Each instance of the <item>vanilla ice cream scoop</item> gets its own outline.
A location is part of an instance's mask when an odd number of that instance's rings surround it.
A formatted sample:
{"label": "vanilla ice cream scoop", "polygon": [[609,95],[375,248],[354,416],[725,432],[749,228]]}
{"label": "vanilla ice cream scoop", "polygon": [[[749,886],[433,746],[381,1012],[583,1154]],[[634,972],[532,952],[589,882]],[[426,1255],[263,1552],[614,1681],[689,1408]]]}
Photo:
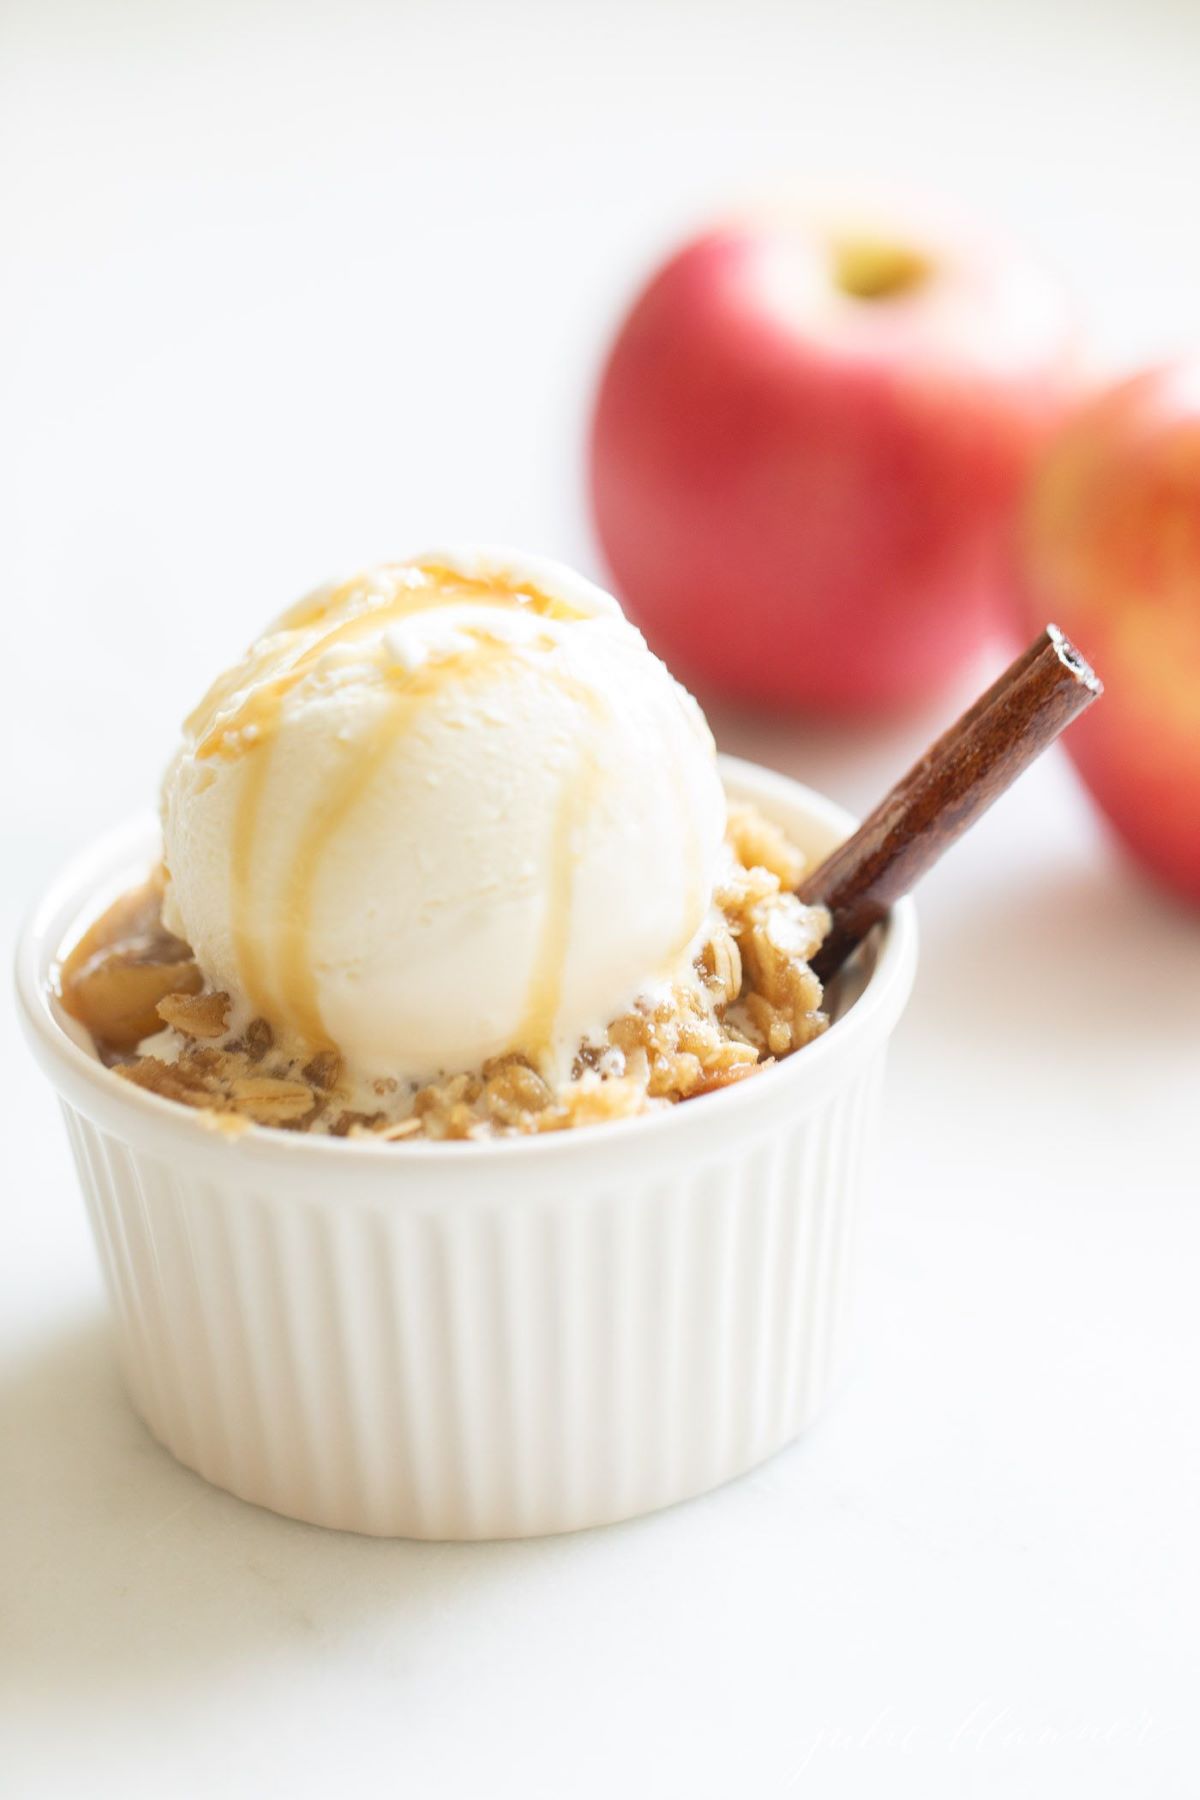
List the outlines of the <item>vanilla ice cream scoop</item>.
{"label": "vanilla ice cream scoop", "polygon": [[425,1080],[515,1049],[560,1072],[581,1041],[687,963],[710,906],[726,811],[704,716],[606,594],[557,564],[474,550],[389,565],[317,593],[282,617],[213,688],[190,718],[162,792],[167,924],[189,942],[209,983],[231,994],[235,1031],[261,1015],[290,1050],[337,1048],[352,1074]]}

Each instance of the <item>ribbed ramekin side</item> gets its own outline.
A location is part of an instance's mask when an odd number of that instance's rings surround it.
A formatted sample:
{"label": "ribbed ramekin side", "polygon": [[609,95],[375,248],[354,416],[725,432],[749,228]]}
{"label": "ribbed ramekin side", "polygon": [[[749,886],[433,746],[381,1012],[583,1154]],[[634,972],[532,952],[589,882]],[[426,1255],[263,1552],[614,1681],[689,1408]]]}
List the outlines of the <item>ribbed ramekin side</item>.
{"label": "ribbed ramekin side", "polygon": [[139,1307],[139,1290],[128,1267],[124,1234],[119,1225],[118,1213],[108,1169],[103,1157],[100,1131],[63,1099],[60,1103],[114,1320],[118,1356],[125,1382],[137,1410],[147,1420],[158,1410],[148,1384],[153,1361]]}
{"label": "ribbed ramekin side", "polygon": [[[565,1194],[540,1217],[541,1261],[552,1277],[535,1316],[551,1327],[526,1365],[556,1371],[551,1382],[507,1384],[506,1405],[521,1437],[542,1446],[525,1471],[526,1510],[505,1525],[505,1531],[565,1529],[638,1514],[698,1494],[753,1466],[799,1433],[819,1410],[841,1368],[853,1282],[854,1243],[863,1168],[860,1146],[875,1130],[882,1050],[822,1105],[795,1121],[783,1118],[751,1145],[736,1144],[701,1166],[624,1182],[619,1189],[574,1199]],[[506,1375],[518,1374],[504,1351]]]}
{"label": "ribbed ramekin side", "polygon": [[465,1195],[449,1206],[387,1190],[331,1204],[264,1185],[218,1185],[126,1145],[65,1109],[115,1310],[131,1394],[150,1428],[180,1460],[244,1498],[316,1523],[380,1534],[467,1538],[522,1535],[578,1528],[644,1512],[706,1490],[757,1463],[803,1429],[822,1403],[840,1358],[851,1278],[861,1159],[878,1096],[882,1048],[822,1103],[795,1119],[782,1115],[753,1140],[671,1168],[624,1159],[508,1205]]}

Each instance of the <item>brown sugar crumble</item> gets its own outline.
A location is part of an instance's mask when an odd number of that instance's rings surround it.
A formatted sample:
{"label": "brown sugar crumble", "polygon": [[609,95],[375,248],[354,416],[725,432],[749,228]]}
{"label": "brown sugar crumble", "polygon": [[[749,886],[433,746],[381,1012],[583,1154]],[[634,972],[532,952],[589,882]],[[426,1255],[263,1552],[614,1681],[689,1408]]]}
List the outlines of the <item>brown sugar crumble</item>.
{"label": "brown sugar crumble", "polygon": [[[118,902],[83,938],[59,971],[62,1003],[90,1032],[102,1057],[120,1078],[170,1100],[207,1112],[228,1129],[248,1124],[397,1143],[535,1134],[625,1118],[728,1087],[807,1044],[827,1028],[821,984],[809,965],[830,927],[825,908],[804,905],[794,894],[806,860],[782,831],[751,806],[730,805],[727,829],[730,857],[690,979],[667,986],[612,1021],[600,1041],[581,1044],[568,1081],[550,1083],[528,1057],[514,1051],[415,1089],[387,1076],[369,1084],[378,1106],[364,1105],[358,1089],[352,1106],[340,1087],[342,1065],[336,1050],[321,1050],[299,1065],[278,1052],[268,1020],[255,1018],[238,1037],[227,1038],[230,996],[206,991],[188,946],[164,931],[160,920],[161,877]],[[177,1052],[137,1054],[137,1046],[168,1026],[176,1036]]]}

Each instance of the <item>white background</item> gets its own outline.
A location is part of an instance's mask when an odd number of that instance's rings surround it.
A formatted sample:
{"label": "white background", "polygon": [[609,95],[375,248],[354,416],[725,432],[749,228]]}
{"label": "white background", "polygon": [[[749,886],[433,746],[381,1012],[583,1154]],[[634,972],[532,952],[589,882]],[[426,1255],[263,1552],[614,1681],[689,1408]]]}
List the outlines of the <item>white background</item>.
{"label": "white background", "polygon": [[[4,1208],[0,1232],[3,1561],[0,1786],[15,1795],[727,1796],[1193,1795],[1200,1773],[1197,1737],[1200,928],[1129,872],[1057,755],[1033,773],[926,884],[918,990],[895,1045],[882,1164],[868,1219],[857,1371],[839,1403],[807,1439],[734,1487],[659,1517],[571,1539],[469,1548],[358,1541],[287,1524],[210,1490],[149,1442],[118,1389],[91,1248],[54,1105],[5,1020]],[[792,172],[877,170],[930,183],[1031,236],[1082,289],[1110,363],[1183,345],[1200,327],[1200,11],[1166,4],[668,5],[46,5],[7,2],[0,14],[0,424],[4,909],[8,926],[81,839],[149,801],[185,707],[267,616],[321,576],[446,537],[505,538],[597,567],[580,492],[580,426],[605,329],[647,263],[707,208]],[[722,743],[784,766],[861,808],[962,696],[918,720],[857,737],[715,717]]]}

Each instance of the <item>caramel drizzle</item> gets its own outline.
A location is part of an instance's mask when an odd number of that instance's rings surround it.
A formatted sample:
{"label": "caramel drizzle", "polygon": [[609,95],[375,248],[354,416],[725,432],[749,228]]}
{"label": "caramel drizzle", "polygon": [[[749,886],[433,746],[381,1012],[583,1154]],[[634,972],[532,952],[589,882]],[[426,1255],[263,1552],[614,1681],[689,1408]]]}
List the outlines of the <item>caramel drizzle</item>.
{"label": "caramel drizzle", "polygon": [[382,604],[399,603],[397,616],[444,606],[466,604],[516,606],[540,616],[564,622],[574,622],[585,616],[579,609],[529,583],[515,581],[500,573],[480,577],[468,576],[439,563],[386,564],[368,574],[356,576],[327,593],[319,592],[296,604],[282,619],[282,629],[307,629],[358,600],[370,604],[374,582],[393,582],[393,592]]}
{"label": "caramel drizzle", "polygon": [[586,750],[575,766],[567,771],[551,826],[551,865],[540,939],[529,984],[524,1013],[511,1047],[538,1057],[549,1050],[561,1001],[570,939],[576,865],[576,839],[599,785],[600,767],[594,754]]}
{"label": "caramel drizzle", "polygon": [[[531,585],[498,575],[485,578],[468,577],[436,564],[402,564],[350,580],[331,592],[300,604],[284,617],[279,631],[253,652],[249,673],[244,665],[220,677],[185,723],[185,730],[196,739],[195,756],[234,758],[257,746],[278,724],[282,701],[335,645],[356,642],[403,618],[423,612],[459,605],[481,605],[507,608],[558,621],[576,622],[586,615]],[[291,649],[295,655],[278,674],[256,683],[253,675],[286,657]],[[372,584],[382,578],[393,585],[381,596]],[[251,684],[231,712],[225,711],[248,680]],[[307,634],[319,626],[329,626],[313,638]]]}
{"label": "caramel drizzle", "polygon": [[254,1016],[271,1016],[270,986],[261,945],[250,924],[253,865],[262,798],[271,761],[269,752],[284,695],[282,691],[274,692],[270,711],[264,711],[264,723],[270,722],[270,733],[255,746],[256,753],[248,759],[244,768],[234,816],[230,874],[232,892],[231,915],[233,946],[244,991]]}

